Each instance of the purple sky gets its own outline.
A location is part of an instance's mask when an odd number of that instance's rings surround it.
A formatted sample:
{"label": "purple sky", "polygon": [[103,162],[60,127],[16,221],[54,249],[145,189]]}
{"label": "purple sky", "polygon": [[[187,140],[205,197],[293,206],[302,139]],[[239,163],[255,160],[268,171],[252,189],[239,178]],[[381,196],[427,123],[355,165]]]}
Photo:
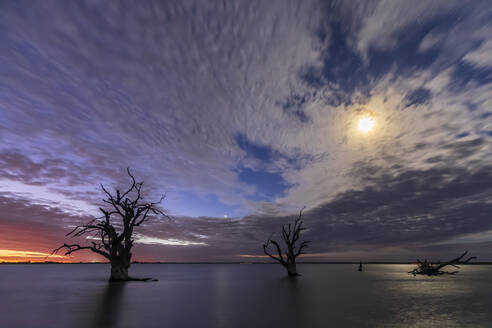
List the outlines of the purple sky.
{"label": "purple sky", "polygon": [[[492,8],[489,1],[376,1],[331,3],[326,1],[59,1],[1,1],[0,6],[0,251],[47,252],[62,243],[72,224],[90,219],[102,199],[99,182],[111,187],[126,184],[125,168],[131,167],[138,180],[143,180],[151,199],[167,194],[163,205],[173,220],[155,217],[136,235],[136,259],[183,261],[263,260],[261,243],[305,206],[306,237],[314,242],[304,260],[413,260],[416,256],[442,257],[469,249],[481,260],[492,261]],[[374,129],[365,134],[356,127],[359,117],[369,114],[376,120]]]}

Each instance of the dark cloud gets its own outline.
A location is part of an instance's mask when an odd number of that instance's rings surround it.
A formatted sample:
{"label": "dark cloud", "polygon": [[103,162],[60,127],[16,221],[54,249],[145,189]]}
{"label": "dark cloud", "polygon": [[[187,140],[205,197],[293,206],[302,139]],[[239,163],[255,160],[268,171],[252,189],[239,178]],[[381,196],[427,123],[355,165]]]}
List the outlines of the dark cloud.
{"label": "dark cloud", "polygon": [[43,159],[38,162],[34,161],[29,157],[24,154],[13,152],[0,153],[0,178],[13,180],[32,185],[42,185],[56,182],[71,186],[76,186],[88,182],[95,182],[94,177],[91,178],[91,172],[89,168],[83,167],[67,160],[59,159]]}
{"label": "dark cloud", "polygon": [[[4,250],[23,251],[35,251],[49,254],[56,247],[62,244],[65,240],[64,236],[69,231],[69,227],[89,220],[90,216],[79,216],[66,213],[55,207],[30,203],[28,200],[1,193],[0,196],[0,249]],[[77,258],[82,259],[87,259],[90,257],[82,254]]]}
{"label": "dark cloud", "polygon": [[[356,163],[352,168],[350,174],[365,182],[365,187],[340,193],[332,200],[315,208],[305,210],[304,216],[307,227],[306,238],[313,240],[312,253],[362,252],[368,248],[374,249],[404,247],[432,254],[432,249],[443,249],[442,243],[464,234],[471,234],[492,230],[492,223],[490,216],[492,209],[490,202],[483,200],[492,198],[492,166],[486,165],[478,169],[457,168],[447,165],[462,156],[469,156],[481,150],[482,140],[478,139],[466,142],[457,142],[446,147],[453,151],[447,160],[436,161],[442,165],[428,169],[410,170],[395,166],[390,170],[363,162]],[[240,219],[216,219],[208,218],[192,219],[178,218],[174,221],[163,223],[160,232],[154,232],[155,236],[177,237],[196,242],[206,242],[207,246],[195,246],[196,254],[202,254],[202,249],[207,249],[206,254],[211,254],[211,259],[237,258],[237,254],[248,254],[261,255],[260,246],[270,232],[279,232],[280,226],[292,220],[294,216],[251,215]],[[474,244],[471,238],[468,244]]]}
{"label": "dark cloud", "polygon": [[[490,216],[492,205],[481,200],[492,197],[492,165],[476,171],[449,168],[407,171],[401,172],[397,175],[381,174],[375,179],[376,183],[361,190],[353,190],[340,194],[332,201],[305,212],[304,216],[307,228],[306,238],[313,241],[311,251],[315,253],[361,251],[367,248],[398,247],[422,248],[426,246],[443,242],[465,233],[473,233],[492,230],[492,223]],[[236,258],[240,254],[248,254],[261,255],[261,244],[268,237],[270,232],[278,232],[281,225],[290,221],[295,217],[248,216],[240,220],[203,218],[197,219],[176,218],[175,222],[163,223],[161,231],[152,230],[154,235],[167,238],[180,238],[197,242],[205,242],[208,246],[196,246],[189,258],[213,256],[209,260],[230,258]],[[173,253],[173,248],[165,248],[165,252]]]}

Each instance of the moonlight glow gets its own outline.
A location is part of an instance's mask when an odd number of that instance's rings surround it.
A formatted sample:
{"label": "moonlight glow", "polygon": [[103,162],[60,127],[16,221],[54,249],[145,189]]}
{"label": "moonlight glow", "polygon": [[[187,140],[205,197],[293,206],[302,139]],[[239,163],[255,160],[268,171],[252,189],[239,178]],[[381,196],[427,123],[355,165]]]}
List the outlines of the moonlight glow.
{"label": "moonlight glow", "polygon": [[375,124],[375,121],[373,117],[369,116],[364,116],[360,118],[358,122],[358,128],[362,131],[366,133],[370,131],[374,128]]}

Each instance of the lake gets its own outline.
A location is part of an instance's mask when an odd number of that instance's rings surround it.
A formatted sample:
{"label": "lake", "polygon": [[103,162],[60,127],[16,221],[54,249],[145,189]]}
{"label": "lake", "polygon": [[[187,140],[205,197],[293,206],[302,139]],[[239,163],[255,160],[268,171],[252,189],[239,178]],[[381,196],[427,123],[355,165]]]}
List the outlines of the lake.
{"label": "lake", "polygon": [[54,328],[59,327],[169,327],[173,328],[186,327],[396,327],[492,327],[492,266],[473,265],[463,266],[457,276],[415,277],[406,273],[414,266],[408,265],[366,265],[363,272],[356,272],[357,265],[339,264],[302,264],[297,268],[304,276],[290,280],[279,265],[241,264],[134,264],[130,270],[131,276],[158,278],[158,282],[107,283],[110,266],[103,264],[84,264],[20,265],[0,265],[0,327]]}

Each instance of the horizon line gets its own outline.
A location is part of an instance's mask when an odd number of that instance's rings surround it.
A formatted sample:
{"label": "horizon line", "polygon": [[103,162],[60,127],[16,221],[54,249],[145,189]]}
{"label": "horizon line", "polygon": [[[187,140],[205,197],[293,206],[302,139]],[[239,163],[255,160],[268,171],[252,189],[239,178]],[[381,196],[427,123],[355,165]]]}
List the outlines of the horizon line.
{"label": "horizon line", "polygon": [[[143,261],[134,261],[130,264],[273,264],[277,265],[279,263],[273,262],[254,262],[232,261],[199,262],[181,262]],[[297,262],[297,264],[360,264],[358,263],[367,264],[407,264],[412,265],[418,263],[415,261],[411,262],[407,261],[366,261],[368,262],[360,261],[313,261],[311,262]],[[30,264],[110,264],[110,262],[69,262],[47,261],[0,261],[0,265]],[[486,261],[482,262],[477,262],[461,263],[464,265],[492,265],[492,261]],[[434,263],[441,263],[441,261],[431,262]]]}

